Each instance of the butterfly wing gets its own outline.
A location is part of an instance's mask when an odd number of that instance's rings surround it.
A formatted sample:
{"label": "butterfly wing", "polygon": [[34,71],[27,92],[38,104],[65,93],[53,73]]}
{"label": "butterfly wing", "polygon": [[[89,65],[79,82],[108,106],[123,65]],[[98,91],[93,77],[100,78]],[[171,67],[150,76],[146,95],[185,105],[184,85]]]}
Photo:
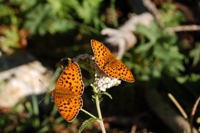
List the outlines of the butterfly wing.
{"label": "butterfly wing", "polygon": [[77,95],[81,96],[84,90],[84,85],[82,79],[81,71],[77,63],[73,63],[71,64],[67,67],[63,71],[57,81],[56,85],[56,89],[61,91],[65,91],[64,92],[76,95]]}
{"label": "butterfly wing", "polygon": [[123,63],[116,59],[112,60],[114,61],[109,62],[109,64],[107,64],[104,68],[104,72],[109,76],[116,78],[121,79],[128,82],[134,82],[135,80],[133,74],[131,72]]}
{"label": "butterfly wing", "polygon": [[54,100],[56,105],[59,112],[66,121],[70,122],[74,120],[78,114],[80,109],[82,108],[83,104],[82,98],[77,96],[75,97],[70,97],[60,96],[62,95],[58,96],[60,95],[56,96],[55,95]]}
{"label": "butterfly wing", "polygon": [[93,50],[95,61],[97,65],[98,65],[100,69],[104,69],[103,68],[105,65],[106,64],[108,63],[112,55],[112,54],[107,47],[106,47],[101,43],[98,41],[92,39],[91,42],[91,46]]}

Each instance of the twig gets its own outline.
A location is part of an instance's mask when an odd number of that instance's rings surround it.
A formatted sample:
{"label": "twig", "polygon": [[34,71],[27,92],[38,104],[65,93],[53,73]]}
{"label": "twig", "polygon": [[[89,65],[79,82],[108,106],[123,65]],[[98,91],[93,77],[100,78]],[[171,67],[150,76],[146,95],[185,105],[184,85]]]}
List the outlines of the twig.
{"label": "twig", "polygon": [[193,128],[193,119],[198,105],[200,101],[200,96],[199,96],[194,105],[192,109],[190,117],[190,121],[191,133],[193,133],[192,126]]}
{"label": "twig", "polygon": [[179,110],[185,119],[188,119],[188,116],[187,115],[181,106],[177,101],[172,94],[168,93],[168,96],[176,106]]}
{"label": "twig", "polygon": [[166,28],[167,31],[172,33],[177,32],[181,32],[185,31],[183,32],[188,31],[200,31],[200,25],[186,25],[182,26],[179,26]]}

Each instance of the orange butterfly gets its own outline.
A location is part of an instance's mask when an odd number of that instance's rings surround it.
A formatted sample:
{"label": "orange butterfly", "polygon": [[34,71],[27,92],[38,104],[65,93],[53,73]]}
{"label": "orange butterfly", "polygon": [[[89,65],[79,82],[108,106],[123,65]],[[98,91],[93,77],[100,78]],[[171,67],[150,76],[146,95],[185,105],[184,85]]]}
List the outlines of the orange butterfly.
{"label": "orange butterfly", "polygon": [[107,74],[108,76],[116,78],[121,79],[128,82],[134,82],[135,80],[133,75],[129,69],[120,61],[116,59],[116,56],[111,53],[109,49],[100,42],[92,39],[91,42],[91,46],[93,50],[95,61],[99,68]]}
{"label": "orange butterfly", "polygon": [[82,94],[84,90],[84,85],[82,79],[81,71],[78,64],[76,63],[71,63],[70,59],[67,60],[69,60],[68,67],[65,68],[61,74],[57,81],[56,86],[54,90],[50,92],[50,95],[54,97],[54,100],[56,105],[59,112],[66,121],[70,122],[74,120],[78,114],[83,105],[83,101],[81,97]]}

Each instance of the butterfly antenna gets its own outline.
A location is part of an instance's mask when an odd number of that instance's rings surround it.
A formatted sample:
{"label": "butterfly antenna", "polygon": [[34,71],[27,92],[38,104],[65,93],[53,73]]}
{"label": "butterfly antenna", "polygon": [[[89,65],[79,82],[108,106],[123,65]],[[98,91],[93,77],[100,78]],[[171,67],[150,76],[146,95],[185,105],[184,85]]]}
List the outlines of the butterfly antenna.
{"label": "butterfly antenna", "polygon": [[[40,83],[46,88],[48,87],[39,79]],[[41,99],[38,103],[39,105],[43,100],[44,102],[45,97]]]}
{"label": "butterfly antenna", "polygon": [[40,83],[46,88],[48,87],[39,79]]}
{"label": "butterfly antenna", "polygon": [[45,97],[39,101],[38,104],[40,104],[45,98]]}

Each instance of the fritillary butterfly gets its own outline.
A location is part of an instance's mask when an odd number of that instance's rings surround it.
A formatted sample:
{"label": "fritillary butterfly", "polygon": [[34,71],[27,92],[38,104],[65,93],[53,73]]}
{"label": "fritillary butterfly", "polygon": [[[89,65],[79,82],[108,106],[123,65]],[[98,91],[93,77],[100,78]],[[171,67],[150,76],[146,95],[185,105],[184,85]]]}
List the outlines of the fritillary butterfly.
{"label": "fritillary butterfly", "polygon": [[54,101],[56,105],[59,112],[66,121],[70,122],[74,120],[78,114],[83,105],[83,101],[81,97],[82,94],[84,90],[84,85],[82,79],[81,71],[78,64],[76,63],[71,63],[69,59],[68,67],[65,68],[61,74],[57,81],[56,86],[54,90],[50,92],[50,95],[54,97]]}
{"label": "fritillary butterfly", "polygon": [[116,78],[129,82],[134,82],[135,80],[133,75],[129,69],[120,61],[116,59],[116,56],[112,54],[108,48],[98,41],[92,39],[91,42],[91,46],[93,50],[95,61],[99,68],[107,74],[108,76]]}

